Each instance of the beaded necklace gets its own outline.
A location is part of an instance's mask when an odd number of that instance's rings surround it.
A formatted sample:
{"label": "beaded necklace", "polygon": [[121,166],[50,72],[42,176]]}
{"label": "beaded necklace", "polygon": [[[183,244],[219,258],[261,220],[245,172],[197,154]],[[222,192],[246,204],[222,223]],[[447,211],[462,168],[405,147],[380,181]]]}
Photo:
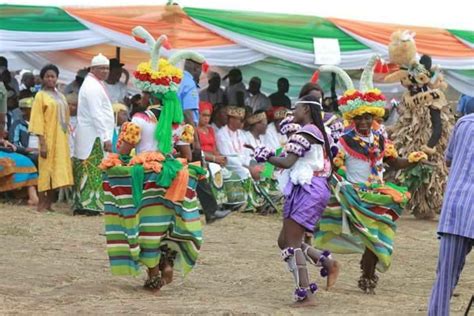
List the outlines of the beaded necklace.
{"label": "beaded necklace", "polygon": [[[380,175],[383,170],[383,164],[381,161],[383,154],[380,148],[380,135],[371,131],[369,136],[367,137],[368,141],[365,140],[354,130],[349,133],[349,134],[355,142],[359,145],[362,152],[368,159],[370,166],[370,170],[369,183],[383,183],[383,179],[381,179]],[[373,140],[371,139],[373,136]]]}

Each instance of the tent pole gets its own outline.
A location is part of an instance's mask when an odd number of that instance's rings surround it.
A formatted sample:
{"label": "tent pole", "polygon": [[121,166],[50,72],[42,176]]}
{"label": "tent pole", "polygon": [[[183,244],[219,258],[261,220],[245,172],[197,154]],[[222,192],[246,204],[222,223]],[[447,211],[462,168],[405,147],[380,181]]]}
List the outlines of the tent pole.
{"label": "tent pole", "polygon": [[120,63],[120,56],[121,48],[120,47],[116,47],[116,57]]}

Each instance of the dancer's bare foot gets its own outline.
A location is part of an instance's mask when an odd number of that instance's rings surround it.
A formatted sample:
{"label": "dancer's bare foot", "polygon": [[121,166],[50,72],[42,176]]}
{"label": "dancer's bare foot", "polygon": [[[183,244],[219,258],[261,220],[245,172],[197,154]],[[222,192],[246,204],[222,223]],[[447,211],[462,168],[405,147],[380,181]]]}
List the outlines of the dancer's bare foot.
{"label": "dancer's bare foot", "polygon": [[331,289],[335,284],[339,275],[341,266],[339,262],[335,260],[331,260],[327,278],[327,285],[326,289],[327,291]]}
{"label": "dancer's bare foot", "polygon": [[157,294],[161,288],[162,286],[162,280],[160,275],[160,271],[158,266],[156,266],[156,267],[148,269],[148,279],[145,281],[144,288],[145,289],[155,294]]}
{"label": "dancer's bare foot", "polygon": [[168,263],[164,263],[166,264],[163,264],[161,268],[160,267],[162,277],[163,285],[168,284],[170,284],[173,280],[173,267]]}
{"label": "dancer's bare foot", "polygon": [[305,307],[313,307],[317,305],[317,302],[315,298],[315,295],[310,293],[304,300],[295,302],[290,306],[296,308]]}

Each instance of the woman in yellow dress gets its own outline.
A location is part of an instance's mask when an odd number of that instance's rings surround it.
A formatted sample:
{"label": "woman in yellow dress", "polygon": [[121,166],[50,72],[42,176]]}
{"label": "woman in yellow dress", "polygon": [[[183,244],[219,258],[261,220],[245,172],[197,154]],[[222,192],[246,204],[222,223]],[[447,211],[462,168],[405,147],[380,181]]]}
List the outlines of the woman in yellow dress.
{"label": "woman in yellow dress", "polygon": [[38,206],[38,211],[52,210],[51,206],[55,197],[55,189],[73,185],[72,167],[68,139],[69,110],[66,98],[56,88],[59,71],[56,66],[51,64],[44,66],[39,75],[43,81],[42,89],[36,94],[32,109],[29,130],[30,132],[39,136],[40,148],[38,190],[40,193],[40,200]]}

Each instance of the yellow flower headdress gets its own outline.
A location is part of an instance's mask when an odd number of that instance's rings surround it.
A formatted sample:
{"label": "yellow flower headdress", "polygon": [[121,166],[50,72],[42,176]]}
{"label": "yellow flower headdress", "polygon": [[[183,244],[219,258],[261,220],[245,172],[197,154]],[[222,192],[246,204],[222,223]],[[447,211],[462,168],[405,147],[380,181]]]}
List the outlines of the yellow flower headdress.
{"label": "yellow flower headdress", "polygon": [[161,35],[156,41],[150,33],[141,26],[137,26],[131,31],[136,40],[142,43],[146,43],[150,49],[150,61],[146,62],[140,63],[134,73],[134,83],[136,87],[143,91],[150,93],[159,99],[162,107],[162,109],[155,133],[155,138],[159,145],[159,150],[166,155],[172,152],[172,127],[173,123],[182,123],[184,117],[181,105],[177,95],[177,92],[183,76],[183,71],[175,66],[183,59],[191,59],[198,62],[200,61],[204,62],[204,57],[194,52],[187,51],[183,51],[176,53],[167,60],[160,58],[160,50],[162,46],[169,46],[166,35]]}

